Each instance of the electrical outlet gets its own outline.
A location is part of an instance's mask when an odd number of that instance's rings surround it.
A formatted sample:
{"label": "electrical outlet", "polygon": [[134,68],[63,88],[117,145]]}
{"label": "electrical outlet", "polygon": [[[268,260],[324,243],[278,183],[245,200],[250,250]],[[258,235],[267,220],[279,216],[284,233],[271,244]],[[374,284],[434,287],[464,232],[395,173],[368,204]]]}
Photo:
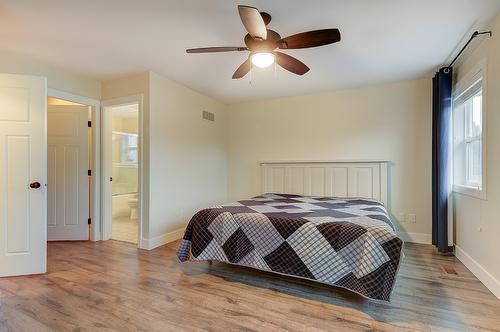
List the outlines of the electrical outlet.
{"label": "electrical outlet", "polygon": [[406,222],[406,215],[403,213],[399,213],[398,218],[399,222]]}
{"label": "electrical outlet", "polygon": [[412,223],[416,223],[416,215],[414,214],[409,214],[408,217],[408,221]]}

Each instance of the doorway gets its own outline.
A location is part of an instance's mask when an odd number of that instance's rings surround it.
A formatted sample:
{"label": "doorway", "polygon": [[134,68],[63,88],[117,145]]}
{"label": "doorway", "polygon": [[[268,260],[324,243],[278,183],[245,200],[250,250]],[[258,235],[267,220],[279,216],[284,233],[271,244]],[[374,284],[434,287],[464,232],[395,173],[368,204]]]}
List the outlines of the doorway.
{"label": "doorway", "polygon": [[[47,225],[48,240],[86,240],[97,241],[102,239],[101,206],[101,124],[101,103],[97,100],[54,89],[48,88],[46,97],[47,103],[47,132],[48,140],[47,149],[48,155],[47,159],[48,173],[47,192],[48,218],[59,218],[59,225],[64,225],[67,233],[56,231]],[[62,198],[56,196],[65,193],[64,182],[73,195],[73,199]],[[71,220],[71,216],[78,209],[80,217],[77,226],[75,221],[69,221],[64,224],[65,219]],[[57,151],[57,144],[60,144],[69,137],[73,137],[74,142],[66,142],[66,147]],[[57,174],[51,173],[50,168],[51,161],[56,163],[55,167]],[[87,146],[87,154],[82,142],[85,137]],[[57,161],[63,159],[64,154],[68,155],[65,162]],[[69,174],[78,174],[78,181]],[[79,150],[78,159],[74,158],[77,150]],[[55,232],[56,237],[51,236],[51,230]],[[59,154],[59,156],[49,156],[53,153]],[[82,203],[84,198],[87,198],[87,203]],[[81,108],[85,108],[85,115],[83,110],[79,113]],[[48,224],[55,222],[48,219]],[[74,139],[75,135],[82,140]],[[56,113],[56,119],[51,113]],[[70,204],[64,204],[64,199]],[[74,197],[77,192],[79,197]],[[50,190],[51,186],[56,190]],[[59,180],[56,178],[59,173]],[[82,161],[86,158],[87,162]]]}
{"label": "doorway", "polygon": [[111,239],[136,244],[140,248],[141,230],[141,152],[141,112],[142,102],[140,97],[132,97],[103,103],[103,157],[102,170],[104,179],[103,184],[103,240]]}
{"label": "doorway", "polygon": [[112,181],[111,185],[112,191],[111,208],[112,212],[111,239],[137,244],[138,234],[138,158],[139,154],[138,147],[138,104],[129,104],[109,108],[111,119]]}

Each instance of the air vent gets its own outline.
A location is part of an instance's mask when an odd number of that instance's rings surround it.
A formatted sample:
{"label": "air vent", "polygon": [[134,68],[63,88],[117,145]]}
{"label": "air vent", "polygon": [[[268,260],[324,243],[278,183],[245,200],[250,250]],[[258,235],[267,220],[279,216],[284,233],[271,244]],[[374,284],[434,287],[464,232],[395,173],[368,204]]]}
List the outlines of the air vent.
{"label": "air vent", "polygon": [[203,111],[203,119],[210,121],[215,121],[215,114],[207,111]]}

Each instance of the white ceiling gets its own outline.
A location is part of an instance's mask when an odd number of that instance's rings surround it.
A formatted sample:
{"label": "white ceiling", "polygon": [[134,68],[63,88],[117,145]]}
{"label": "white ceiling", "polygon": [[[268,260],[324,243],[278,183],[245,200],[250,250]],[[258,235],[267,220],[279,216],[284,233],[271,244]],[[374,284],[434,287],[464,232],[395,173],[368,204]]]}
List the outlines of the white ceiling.
{"label": "white ceiling", "polygon": [[[104,80],[146,70],[155,71],[196,90],[228,103],[246,100],[276,97],[367,85],[423,77],[447,60],[471,29],[489,22],[500,10],[500,0],[350,0],[311,0],[307,1],[275,0],[246,1],[210,0],[108,0],[104,1],[30,0],[0,0],[0,48],[24,54],[100,80]],[[290,50],[286,52],[305,62],[312,70],[300,78],[281,69],[255,70],[253,74],[239,80],[231,80],[232,73],[246,58],[245,52],[217,54],[185,54],[185,48],[209,46],[243,46],[244,29],[239,19],[236,6],[241,3],[254,6],[274,16],[270,26],[284,36],[315,29],[339,27],[343,40],[337,44],[306,50]]]}

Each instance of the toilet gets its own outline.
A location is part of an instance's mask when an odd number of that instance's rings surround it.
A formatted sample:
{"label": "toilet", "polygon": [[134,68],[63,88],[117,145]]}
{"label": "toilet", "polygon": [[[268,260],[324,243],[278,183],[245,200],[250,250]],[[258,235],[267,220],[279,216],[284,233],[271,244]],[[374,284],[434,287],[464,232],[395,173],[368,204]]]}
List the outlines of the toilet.
{"label": "toilet", "polygon": [[128,200],[128,205],[130,208],[130,219],[138,219],[138,198],[132,198]]}

